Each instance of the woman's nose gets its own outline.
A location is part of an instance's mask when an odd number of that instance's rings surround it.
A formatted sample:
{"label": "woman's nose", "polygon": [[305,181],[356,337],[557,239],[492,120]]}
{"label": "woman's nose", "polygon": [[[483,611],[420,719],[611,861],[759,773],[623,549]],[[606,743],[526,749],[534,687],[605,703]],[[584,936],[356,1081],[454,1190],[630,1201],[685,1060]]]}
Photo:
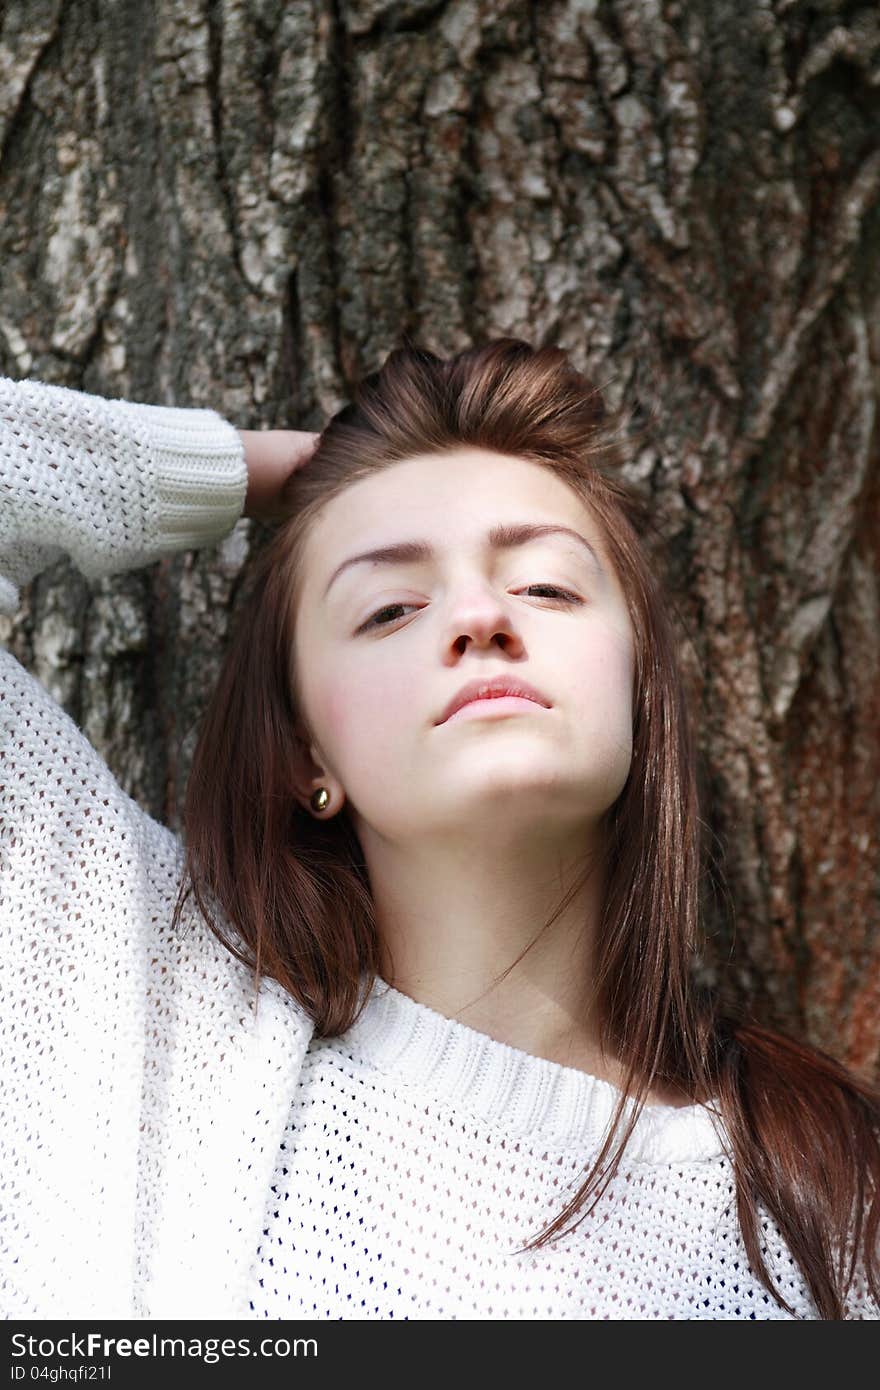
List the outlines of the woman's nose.
{"label": "woman's nose", "polygon": [[522,647],[522,641],[511,607],[490,588],[478,592],[470,591],[453,602],[448,619],[446,638],[447,647],[463,650],[468,643],[482,647],[496,641],[507,650],[515,652]]}

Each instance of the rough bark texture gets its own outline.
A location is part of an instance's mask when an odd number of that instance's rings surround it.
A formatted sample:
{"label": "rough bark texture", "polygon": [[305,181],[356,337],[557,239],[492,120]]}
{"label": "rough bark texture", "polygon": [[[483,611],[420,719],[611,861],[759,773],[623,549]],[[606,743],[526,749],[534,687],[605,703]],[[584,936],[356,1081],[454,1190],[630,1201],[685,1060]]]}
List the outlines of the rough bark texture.
{"label": "rough bark texture", "polygon": [[[317,427],[346,400],[353,375],[376,366],[405,329],[442,354],[501,333],[564,345],[616,402],[637,399],[654,421],[653,442],[633,457],[630,472],[656,505],[658,564],[671,580],[682,621],[682,652],[699,711],[708,830],[728,891],[708,902],[710,972],[722,968],[763,1017],[810,1039],[870,1075],[880,1060],[880,483],[876,413],[880,361],[880,14],[872,0],[704,0],[402,0],[114,0],[20,0],[0,7],[0,371],[135,400],[213,406],[241,427]],[[73,714],[134,798],[176,829],[198,711],[215,674],[243,573],[262,533],[243,520],[220,547],[89,587],[65,561],[33,584],[17,617],[0,635]]]}

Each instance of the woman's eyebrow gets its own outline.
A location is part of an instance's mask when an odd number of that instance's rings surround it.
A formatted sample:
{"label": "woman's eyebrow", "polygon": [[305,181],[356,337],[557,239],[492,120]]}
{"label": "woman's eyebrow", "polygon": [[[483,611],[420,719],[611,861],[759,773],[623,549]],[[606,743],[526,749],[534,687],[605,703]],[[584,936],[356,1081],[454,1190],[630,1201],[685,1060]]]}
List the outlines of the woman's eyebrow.
{"label": "woman's eyebrow", "polygon": [[[588,540],[573,528],[558,524],[510,523],[495,526],[487,534],[486,540],[490,549],[496,550],[513,548],[546,535],[560,534],[573,539],[586,549],[600,573],[605,573],[594,548]],[[430,560],[436,555],[435,548],[426,540],[410,540],[387,545],[349,557],[338,566],[330,577],[324,592],[325,599],[331,586],[343,571],[356,564],[369,563],[403,564]]]}

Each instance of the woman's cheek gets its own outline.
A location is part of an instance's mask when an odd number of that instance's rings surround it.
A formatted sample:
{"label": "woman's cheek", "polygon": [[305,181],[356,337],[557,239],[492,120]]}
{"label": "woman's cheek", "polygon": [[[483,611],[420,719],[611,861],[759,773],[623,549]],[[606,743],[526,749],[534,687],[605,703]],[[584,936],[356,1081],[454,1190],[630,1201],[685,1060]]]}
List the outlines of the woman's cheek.
{"label": "woman's cheek", "polygon": [[329,747],[344,757],[370,760],[386,754],[389,741],[402,742],[408,720],[412,722],[414,693],[403,677],[385,679],[380,673],[349,670],[338,674],[336,679],[325,682],[325,692],[322,702],[322,719]]}
{"label": "woman's cheek", "polygon": [[361,740],[361,731],[369,719],[373,702],[367,690],[348,675],[340,672],[336,678],[327,683],[322,703],[322,718],[329,747],[342,755],[353,745],[357,747]]}
{"label": "woman's cheek", "polygon": [[620,710],[622,704],[630,708],[633,668],[632,646],[626,634],[619,633],[612,627],[606,627],[597,634],[596,641],[586,646],[581,653],[575,674],[575,688],[589,709],[601,705],[606,710]]}

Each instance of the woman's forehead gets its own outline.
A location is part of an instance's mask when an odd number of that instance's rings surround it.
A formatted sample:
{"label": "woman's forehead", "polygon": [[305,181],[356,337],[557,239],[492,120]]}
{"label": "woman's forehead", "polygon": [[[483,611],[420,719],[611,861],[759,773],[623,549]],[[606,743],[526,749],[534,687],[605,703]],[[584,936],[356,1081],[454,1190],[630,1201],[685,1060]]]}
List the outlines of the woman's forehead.
{"label": "woman's forehead", "polygon": [[546,465],[481,449],[463,449],[441,454],[423,455],[397,462],[352,483],[326,505],[311,531],[316,544],[307,547],[313,556],[319,551],[327,565],[335,565],[355,546],[381,545],[410,538],[407,530],[418,525],[420,534],[431,535],[436,545],[474,545],[494,524],[559,523],[578,528],[599,551],[603,548],[601,530],[587,503]]}

